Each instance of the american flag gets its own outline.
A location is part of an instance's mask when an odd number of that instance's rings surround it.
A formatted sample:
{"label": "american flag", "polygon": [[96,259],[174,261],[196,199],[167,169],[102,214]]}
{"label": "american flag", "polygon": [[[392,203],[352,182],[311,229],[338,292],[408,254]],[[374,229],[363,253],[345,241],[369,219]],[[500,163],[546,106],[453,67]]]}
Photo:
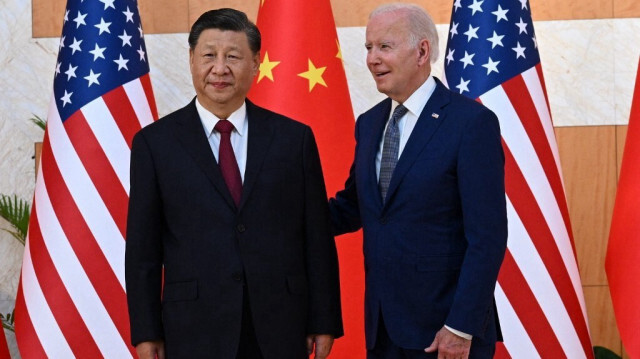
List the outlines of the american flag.
{"label": "american flag", "polygon": [[494,111],[499,118],[505,154],[506,189],[509,230],[508,248],[499,277],[495,294],[505,346],[498,349],[497,357],[530,358],[593,358],[581,283],[576,258],[557,148],[528,0],[454,0],[445,61],[446,81],[451,89],[479,101]]}
{"label": "american flag", "polygon": [[43,146],[16,304],[16,334],[19,349],[23,358],[131,358],[135,350],[128,344],[130,340],[124,277],[125,232],[129,186],[129,159],[132,137],[141,128],[158,118],[149,77],[149,65],[136,0],[69,0],[65,13]]}

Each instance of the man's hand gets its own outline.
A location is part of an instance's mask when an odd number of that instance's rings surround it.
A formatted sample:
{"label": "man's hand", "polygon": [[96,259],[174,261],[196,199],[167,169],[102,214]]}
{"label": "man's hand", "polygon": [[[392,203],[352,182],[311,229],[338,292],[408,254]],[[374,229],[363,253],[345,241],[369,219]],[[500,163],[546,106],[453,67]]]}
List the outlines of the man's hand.
{"label": "man's hand", "polygon": [[307,336],[307,351],[310,356],[314,351],[314,345],[315,347],[315,359],[323,359],[327,358],[331,350],[334,339],[332,335],[320,334],[313,334]]}
{"label": "man's hand", "polygon": [[428,352],[426,353],[438,352],[438,359],[468,359],[471,344],[471,340],[468,340],[454,334],[445,328],[444,327],[438,331],[431,345],[423,351]]}
{"label": "man's hand", "polygon": [[162,341],[150,341],[148,342],[143,342],[139,343],[136,347],[137,354],[139,359],[165,359],[164,342]]}

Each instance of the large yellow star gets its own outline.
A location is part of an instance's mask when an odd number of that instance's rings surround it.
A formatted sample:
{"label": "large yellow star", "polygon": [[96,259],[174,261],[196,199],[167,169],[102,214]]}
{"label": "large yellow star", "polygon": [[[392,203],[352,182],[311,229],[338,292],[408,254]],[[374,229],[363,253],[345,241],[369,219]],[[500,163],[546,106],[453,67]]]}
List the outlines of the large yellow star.
{"label": "large yellow star", "polygon": [[326,69],[326,67],[316,68],[310,59],[308,61],[308,67],[309,67],[308,71],[298,74],[298,76],[305,78],[309,80],[309,91],[310,93],[317,83],[327,87],[326,83],[322,77],[322,75]]}
{"label": "large yellow star", "polygon": [[342,60],[343,60],[341,51],[341,47],[337,39],[336,38],[336,43],[338,50],[338,54],[337,52],[336,57]]}
{"label": "large yellow star", "polygon": [[278,64],[280,64],[280,61],[270,61],[268,54],[268,52],[265,52],[265,55],[261,64],[260,63],[259,72],[258,83],[265,77],[269,78],[273,83],[274,80],[272,71]]}

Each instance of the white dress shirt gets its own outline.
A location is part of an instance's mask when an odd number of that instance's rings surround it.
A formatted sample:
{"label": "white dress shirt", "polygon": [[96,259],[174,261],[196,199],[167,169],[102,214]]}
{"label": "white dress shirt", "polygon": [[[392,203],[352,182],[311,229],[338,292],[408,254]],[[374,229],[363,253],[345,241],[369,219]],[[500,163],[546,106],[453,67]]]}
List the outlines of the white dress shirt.
{"label": "white dress shirt", "polygon": [[[421,113],[436,87],[436,83],[432,75],[402,104],[408,109],[405,115],[400,118],[398,125],[400,140],[398,156],[400,157],[407,142],[416,124]],[[381,163],[384,140],[384,134],[381,139],[375,161],[377,178],[379,180],[380,167]],[[392,106],[389,118],[390,119],[395,109],[400,104],[397,102],[392,100]],[[387,121],[384,132],[385,134],[390,121]]]}
{"label": "white dress shirt", "polygon": [[[227,119],[232,123],[235,129],[231,133],[230,137],[231,143],[241,176],[243,183],[246,165],[248,138],[248,119],[246,109],[246,103],[243,103],[241,107],[230,115]],[[196,98],[196,108],[203,126],[206,135],[216,160],[218,162],[221,134],[213,129],[220,119],[201,105]]]}
{"label": "white dress shirt", "polygon": [[[402,104],[408,109],[405,115],[400,118],[398,125],[400,139],[398,155],[400,157],[407,142],[423,110],[434,91],[436,87],[436,82],[432,75]],[[379,148],[377,153],[375,162],[377,179],[379,180],[380,169],[384,142],[384,134],[379,144]],[[445,328],[456,335],[471,341],[473,336],[445,325]],[[392,108],[388,119],[390,119],[395,109],[400,104],[392,100]],[[390,121],[387,121],[385,128],[385,134]],[[424,120],[430,120],[430,117]]]}

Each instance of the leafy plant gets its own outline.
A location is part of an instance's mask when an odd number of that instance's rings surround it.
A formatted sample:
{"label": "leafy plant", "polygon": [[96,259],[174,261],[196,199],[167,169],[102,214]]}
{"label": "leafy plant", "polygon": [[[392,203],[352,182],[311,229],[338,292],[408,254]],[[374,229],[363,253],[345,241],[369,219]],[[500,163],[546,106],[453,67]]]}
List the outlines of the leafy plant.
{"label": "leafy plant", "polygon": [[[9,233],[17,240],[24,245],[25,243],[29,220],[30,212],[30,207],[27,202],[14,196],[12,197],[0,194],[0,217],[1,217],[7,220],[14,230],[2,229]],[[5,315],[0,313],[0,320],[2,323],[2,327],[10,331],[14,331],[14,311]]]}
{"label": "leafy plant", "polygon": [[29,203],[19,198],[15,195],[11,197],[0,193],[0,216],[9,222],[9,223],[13,228],[13,230],[3,229],[24,245],[25,243],[29,221],[30,211],[30,207]]}
{"label": "leafy plant", "polygon": [[43,130],[45,130],[46,126],[46,120],[45,120],[40,117],[36,115],[33,115],[33,117],[29,119]]}
{"label": "leafy plant", "polygon": [[0,319],[2,322],[2,327],[13,332],[15,332],[14,323],[14,313],[15,309],[10,313],[6,313],[8,314],[4,315],[0,313]]}
{"label": "leafy plant", "polygon": [[[19,198],[15,195],[11,197],[0,193],[0,216],[9,222],[13,230],[2,229],[10,234],[23,245],[25,245],[27,232],[29,223],[30,211],[30,207],[29,203]],[[2,327],[10,331],[14,331],[14,310],[10,313],[4,315],[0,313],[0,320],[2,323]],[[34,115],[29,119],[44,131],[46,127],[46,121],[37,115]]]}

